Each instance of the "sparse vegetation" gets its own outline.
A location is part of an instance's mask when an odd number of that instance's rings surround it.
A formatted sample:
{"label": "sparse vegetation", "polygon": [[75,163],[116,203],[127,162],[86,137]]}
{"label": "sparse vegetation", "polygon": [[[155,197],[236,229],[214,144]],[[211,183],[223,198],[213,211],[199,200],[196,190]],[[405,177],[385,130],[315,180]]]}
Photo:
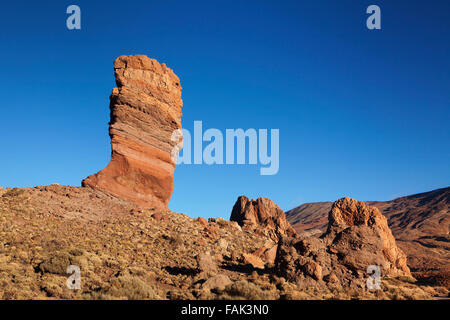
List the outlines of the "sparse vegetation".
{"label": "sparse vegetation", "polygon": [[224,291],[220,298],[242,299],[247,300],[261,300],[268,299],[271,297],[264,292],[261,288],[254,284],[245,280],[239,280],[230,285],[227,286]]}

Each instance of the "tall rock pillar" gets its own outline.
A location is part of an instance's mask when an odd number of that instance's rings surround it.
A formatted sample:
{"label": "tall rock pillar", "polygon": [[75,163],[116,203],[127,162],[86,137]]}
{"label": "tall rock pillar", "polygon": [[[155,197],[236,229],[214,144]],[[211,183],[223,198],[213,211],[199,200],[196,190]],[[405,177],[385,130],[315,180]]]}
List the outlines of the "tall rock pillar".
{"label": "tall rock pillar", "polygon": [[171,152],[178,142],[170,140],[174,131],[181,128],[182,105],[180,80],[171,69],[144,55],[120,56],[114,61],[114,66],[117,88],[113,89],[110,99],[110,121],[109,132],[112,147],[111,160],[106,168],[82,181],[82,185],[103,191],[125,200],[130,201],[142,206],[163,209],[167,208],[174,186],[173,176],[175,165],[171,157]]}

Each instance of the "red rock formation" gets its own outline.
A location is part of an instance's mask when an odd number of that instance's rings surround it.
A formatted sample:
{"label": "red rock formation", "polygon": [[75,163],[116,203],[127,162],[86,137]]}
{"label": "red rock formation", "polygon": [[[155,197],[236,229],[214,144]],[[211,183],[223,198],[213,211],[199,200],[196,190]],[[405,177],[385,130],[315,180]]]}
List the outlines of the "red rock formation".
{"label": "red rock formation", "polygon": [[368,206],[365,203],[348,198],[343,198],[334,203],[329,213],[329,222],[327,232],[320,237],[305,237],[301,235],[296,239],[285,237],[279,242],[275,264],[278,274],[290,281],[299,282],[306,280],[318,281],[324,278],[329,282],[335,284],[338,277],[341,286],[365,287],[364,281],[368,277],[367,268],[372,265],[379,266],[382,277],[411,276],[410,271],[406,263],[406,256],[397,246],[386,219],[377,208]]}
{"label": "red rock formation", "polygon": [[[427,282],[437,283],[449,287],[450,283],[450,238],[449,230],[450,222],[450,187],[402,197],[389,201],[365,201],[368,205],[377,207],[388,220],[388,224],[401,250],[407,254],[408,258],[407,262],[411,269],[414,277]],[[286,212],[286,217],[293,227],[299,234],[314,233],[318,236],[327,230],[328,222],[328,215],[334,202],[322,202],[320,203],[307,203]]]}
{"label": "red rock formation", "polygon": [[[386,275],[391,276],[410,275],[410,271],[407,265],[406,255],[397,247],[396,242],[388,225],[386,217],[382,215],[378,208],[369,206],[363,202],[354,200],[347,197],[338,200],[334,203],[329,214],[329,223],[327,231],[324,237],[332,239],[333,243],[330,248],[336,250],[337,252],[347,256],[347,260],[356,267],[365,265],[370,262],[371,257],[374,253],[379,255],[378,260]],[[367,259],[364,259],[366,253],[360,249],[365,246],[369,249],[369,245],[373,248],[378,248],[373,252],[367,251]],[[351,241],[352,246],[348,246]],[[355,245],[360,242],[360,245]]]}
{"label": "red rock formation", "polygon": [[256,200],[250,200],[244,196],[240,196],[234,206],[231,214],[230,221],[236,221],[241,226],[248,229],[261,232],[266,234],[275,241],[284,236],[295,236],[296,233],[287,220],[284,211],[280,208],[271,200],[267,198],[259,198]]}
{"label": "red rock formation", "polygon": [[171,69],[143,55],[121,56],[114,61],[114,66],[117,88],[113,89],[110,99],[111,118],[109,132],[111,139],[112,150],[110,163],[106,168],[82,181],[82,185],[91,187],[111,194],[119,198],[133,202],[144,207],[167,208],[174,187],[173,176],[175,165],[171,158],[171,152],[176,144],[171,138],[173,131],[181,128],[182,105],[180,80]]}

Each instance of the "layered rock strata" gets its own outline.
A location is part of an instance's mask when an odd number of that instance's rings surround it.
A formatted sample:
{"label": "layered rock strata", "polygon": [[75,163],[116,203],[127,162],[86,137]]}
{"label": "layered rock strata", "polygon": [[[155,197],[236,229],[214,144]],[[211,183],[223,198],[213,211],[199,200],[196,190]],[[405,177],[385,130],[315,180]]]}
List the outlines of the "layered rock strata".
{"label": "layered rock strata", "polygon": [[106,168],[82,181],[82,185],[106,192],[120,198],[145,207],[162,208],[167,208],[174,186],[173,176],[175,164],[171,157],[172,152],[179,141],[172,141],[172,135],[174,131],[181,128],[182,105],[180,81],[173,71],[165,65],[143,55],[121,56],[114,61],[114,66],[117,88],[114,88],[110,97],[110,115],[109,132],[112,147],[111,160]]}

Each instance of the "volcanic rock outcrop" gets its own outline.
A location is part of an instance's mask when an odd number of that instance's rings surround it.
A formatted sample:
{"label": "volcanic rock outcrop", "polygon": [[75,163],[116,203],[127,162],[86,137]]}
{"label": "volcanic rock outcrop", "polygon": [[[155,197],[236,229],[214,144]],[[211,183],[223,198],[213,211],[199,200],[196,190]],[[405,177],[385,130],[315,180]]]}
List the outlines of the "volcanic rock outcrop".
{"label": "volcanic rock outcrop", "polygon": [[338,200],[334,203],[329,214],[329,223],[325,238],[331,240],[330,250],[334,250],[341,255],[346,256],[345,260],[356,267],[364,265],[375,260],[375,255],[379,258],[380,262],[372,264],[378,264],[384,270],[384,274],[391,276],[410,275],[410,271],[406,263],[406,256],[403,251],[397,247],[396,242],[388,225],[386,217],[382,215],[378,208],[369,206],[363,202],[354,200],[347,197]]}
{"label": "volcanic rock outcrop", "polygon": [[325,280],[334,286],[338,285],[348,287],[364,287],[364,280],[368,278],[367,268],[372,265],[379,266],[382,277],[411,276],[410,271],[406,263],[406,256],[397,246],[386,219],[377,208],[368,206],[363,202],[354,200],[347,197],[337,200],[329,213],[329,222],[327,231],[319,238],[315,237],[301,237],[294,239],[285,237],[279,241],[275,266],[278,274],[293,282],[304,282],[306,286],[309,281]]}
{"label": "volcanic rock outcrop", "polygon": [[[450,240],[450,186],[422,193],[405,196],[388,201],[365,201],[368,205],[377,207],[388,220],[388,224],[401,250],[407,254],[408,264],[414,277],[424,282],[443,285],[450,288]],[[286,212],[287,219],[298,233],[303,235],[305,232],[314,233],[317,237],[328,229],[328,215],[334,202],[319,202],[317,203],[307,203]]]}
{"label": "volcanic rock outcrop", "polygon": [[182,105],[180,80],[171,69],[144,55],[120,56],[114,61],[114,66],[117,88],[114,88],[110,97],[110,122],[109,131],[112,147],[111,160],[106,168],[82,181],[82,185],[106,192],[120,198],[145,207],[151,207],[161,209],[167,208],[174,187],[173,176],[175,165],[171,157],[171,152],[180,141],[172,141],[171,137],[174,131],[181,128]]}
{"label": "volcanic rock outcrop", "polygon": [[248,230],[259,232],[265,234],[275,241],[277,241],[282,237],[286,236],[290,237],[294,237],[296,233],[287,220],[284,211],[270,199],[266,198],[259,198],[256,200],[250,200],[244,196],[240,196],[234,206],[231,214],[230,221],[235,221],[242,227]]}

